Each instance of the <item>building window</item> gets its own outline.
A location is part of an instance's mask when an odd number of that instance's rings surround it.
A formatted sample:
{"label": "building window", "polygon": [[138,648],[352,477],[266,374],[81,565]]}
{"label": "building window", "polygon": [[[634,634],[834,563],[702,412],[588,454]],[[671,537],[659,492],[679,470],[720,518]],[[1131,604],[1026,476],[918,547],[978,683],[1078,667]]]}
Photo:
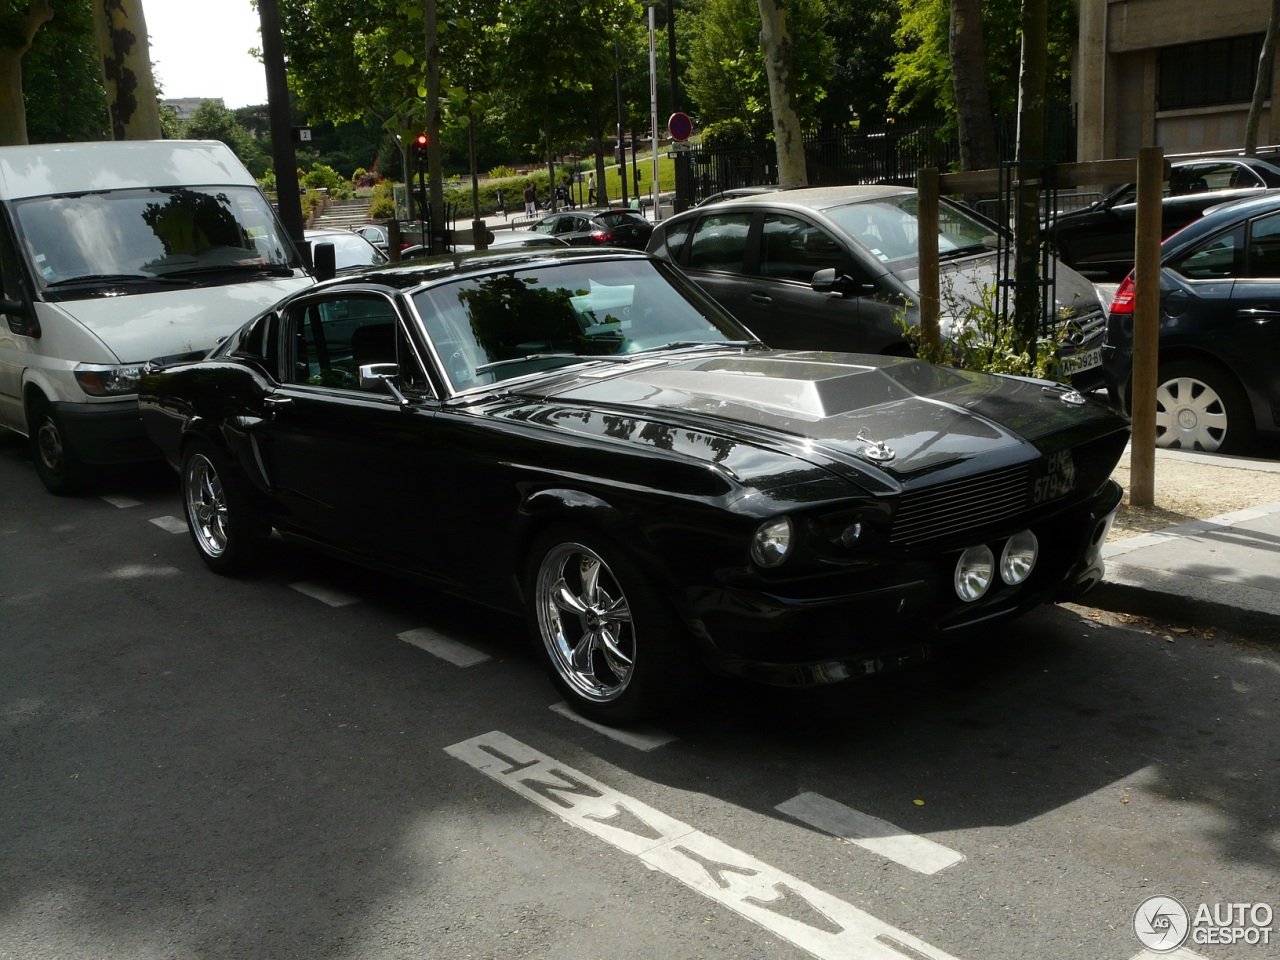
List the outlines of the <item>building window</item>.
{"label": "building window", "polygon": [[1158,109],[1167,110],[1200,107],[1252,101],[1255,75],[1263,41],[1263,34],[1245,36],[1199,42],[1162,48],[1158,53],[1159,84]]}

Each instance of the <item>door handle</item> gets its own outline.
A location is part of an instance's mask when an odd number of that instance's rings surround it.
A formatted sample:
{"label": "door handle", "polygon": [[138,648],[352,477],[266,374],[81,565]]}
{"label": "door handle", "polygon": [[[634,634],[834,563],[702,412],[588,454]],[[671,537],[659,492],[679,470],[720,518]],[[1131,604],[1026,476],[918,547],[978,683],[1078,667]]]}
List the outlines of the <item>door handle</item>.
{"label": "door handle", "polygon": [[750,295],[750,299],[754,302],[764,304],[772,304],[772,298],[766,294],[758,292],[752,292]]}
{"label": "door handle", "polygon": [[293,402],[292,398],[284,397],[266,397],[263,401],[267,417],[271,418],[280,410],[292,406]]}
{"label": "door handle", "polygon": [[1237,318],[1259,321],[1266,321],[1280,317],[1280,310],[1275,310],[1258,307],[1252,308],[1242,308],[1237,311]]}

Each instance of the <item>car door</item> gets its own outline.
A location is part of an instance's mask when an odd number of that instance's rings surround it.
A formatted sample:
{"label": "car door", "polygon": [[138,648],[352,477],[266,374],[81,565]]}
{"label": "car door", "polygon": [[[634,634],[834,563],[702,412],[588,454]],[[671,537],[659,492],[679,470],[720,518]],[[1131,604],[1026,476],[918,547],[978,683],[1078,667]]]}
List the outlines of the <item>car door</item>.
{"label": "car door", "polygon": [[729,312],[759,336],[755,321],[761,311],[751,298],[749,282],[747,278],[748,242],[754,216],[749,209],[709,214],[697,219],[688,239],[683,243],[678,260],[692,279],[715,299]]}
{"label": "car door", "polygon": [[1258,427],[1269,432],[1277,428],[1276,411],[1280,410],[1280,372],[1275,359],[1280,356],[1280,212],[1250,221],[1247,238],[1245,269],[1232,288],[1230,298],[1231,336],[1223,338],[1222,351],[1254,400],[1255,418]]}
{"label": "car door", "polygon": [[[19,311],[0,314],[0,426],[22,431],[26,429],[21,390],[23,372],[28,363],[33,347],[35,329],[30,318]],[[23,305],[24,309],[33,310],[34,306],[27,296],[16,252],[17,248],[7,227],[4,212],[0,209],[0,299]]]}
{"label": "car door", "polygon": [[[402,507],[396,482],[414,473],[413,452],[423,447],[417,440],[429,432],[437,404],[392,298],[379,293],[336,291],[295,301],[282,316],[282,381],[264,399],[264,419],[254,431],[267,481],[294,530],[344,549],[366,554],[403,554],[410,549],[397,513]],[[402,404],[384,383],[361,389],[358,368],[375,363],[399,363],[401,388],[411,403]]]}

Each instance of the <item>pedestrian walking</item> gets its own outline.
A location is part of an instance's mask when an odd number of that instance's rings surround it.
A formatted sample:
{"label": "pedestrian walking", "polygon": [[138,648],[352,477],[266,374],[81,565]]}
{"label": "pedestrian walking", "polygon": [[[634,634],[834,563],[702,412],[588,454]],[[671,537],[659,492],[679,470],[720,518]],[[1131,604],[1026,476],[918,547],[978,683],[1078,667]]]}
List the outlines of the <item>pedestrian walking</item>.
{"label": "pedestrian walking", "polygon": [[593,206],[597,203],[596,196],[595,177],[593,172],[589,174],[588,181],[588,204]]}
{"label": "pedestrian walking", "polygon": [[507,218],[507,214],[505,208],[502,191],[499,187],[496,191],[497,212],[501,214],[505,221]]}
{"label": "pedestrian walking", "polygon": [[531,217],[536,216],[536,192],[531,181],[528,181],[524,193],[524,197],[525,215]]}

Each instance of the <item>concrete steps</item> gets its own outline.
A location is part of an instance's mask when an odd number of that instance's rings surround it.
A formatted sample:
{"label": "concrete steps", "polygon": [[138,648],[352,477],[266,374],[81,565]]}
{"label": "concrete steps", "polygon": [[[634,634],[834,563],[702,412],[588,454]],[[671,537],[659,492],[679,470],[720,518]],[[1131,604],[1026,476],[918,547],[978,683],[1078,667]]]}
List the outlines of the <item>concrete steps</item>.
{"label": "concrete steps", "polygon": [[324,211],[313,223],[314,228],[348,229],[354,226],[359,226],[368,222],[369,200],[357,198],[349,200],[335,200],[330,202]]}

